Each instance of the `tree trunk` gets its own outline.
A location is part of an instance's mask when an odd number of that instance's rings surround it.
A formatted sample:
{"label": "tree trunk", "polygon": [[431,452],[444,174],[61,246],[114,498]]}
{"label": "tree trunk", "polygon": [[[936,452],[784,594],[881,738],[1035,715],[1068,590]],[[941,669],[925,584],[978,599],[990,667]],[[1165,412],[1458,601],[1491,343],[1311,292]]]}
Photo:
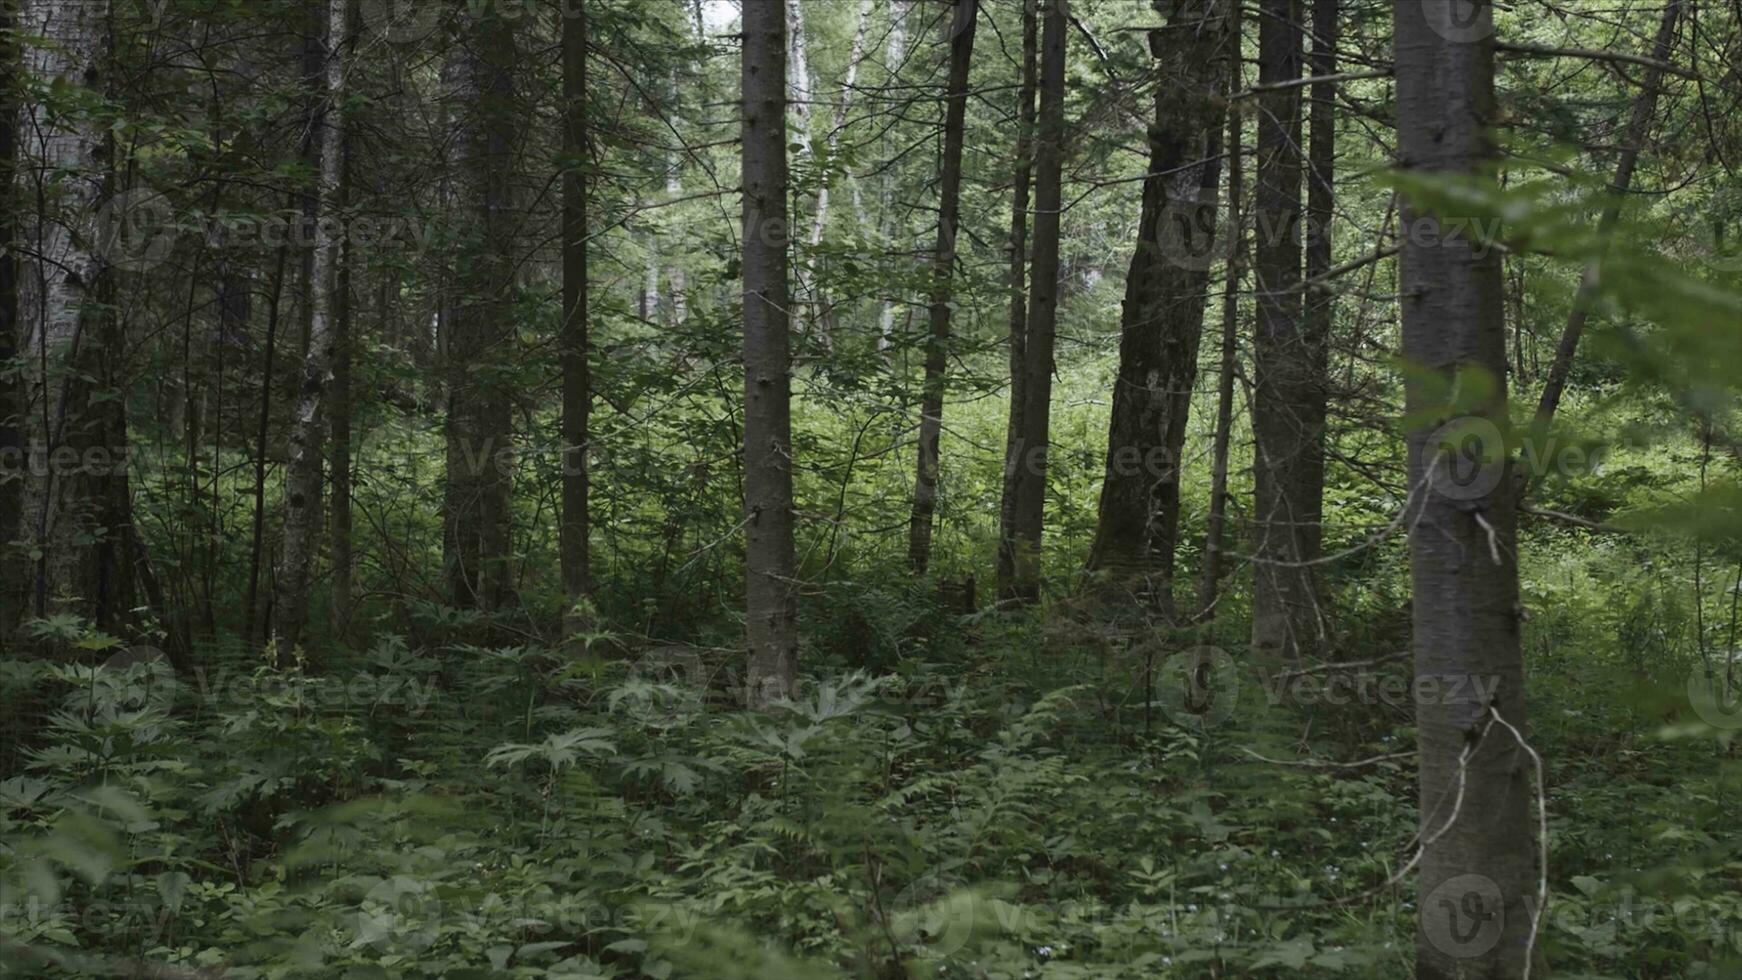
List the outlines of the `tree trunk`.
{"label": "tree trunk", "polygon": [[300,642],[307,614],[308,584],[318,543],[322,472],[322,418],[338,338],[335,326],[335,275],[340,246],[339,237],[325,217],[337,215],[342,177],[345,133],[341,99],[345,73],[344,49],[348,0],[329,0],[327,34],[326,95],[321,134],[321,161],[309,285],[309,338],[289,439],[285,484],[283,545],[277,574],[273,634],[279,657],[287,657]]}
{"label": "tree trunk", "polygon": [[1061,0],[1047,0],[1041,49],[1036,165],[1033,261],[1024,343],[1022,431],[1007,466],[1014,467],[1016,484],[1013,504],[1012,567],[1009,597],[1024,602],[1038,601],[1041,587],[1041,548],[1043,535],[1051,386],[1060,272],[1059,259],[1064,128],[1064,86],[1068,19]]}
{"label": "tree trunk", "polygon": [[950,26],[950,49],[940,179],[940,203],[938,231],[933,263],[929,311],[930,333],[925,361],[915,485],[909,531],[909,563],[916,574],[925,575],[929,564],[939,475],[939,446],[946,380],[947,350],[951,333],[952,289],[960,199],[965,113],[968,91],[970,62],[976,29],[976,0],[957,0]]}
{"label": "tree trunk", "polygon": [[[571,609],[590,592],[589,557],[589,496],[588,447],[591,394],[588,355],[587,285],[588,181],[584,170],[587,151],[587,80],[586,67],[587,26],[584,4],[565,14],[562,30],[565,170],[563,176],[562,229],[563,323],[561,352],[562,430],[562,521],[560,531],[560,561],[564,596]],[[571,618],[567,629],[582,625]]]}
{"label": "tree trunk", "polygon": [[1015,513],[1024,407],[1028,209],[1032,164],[1032,138],[1036,120],[1038,33],[1037,0],[1024,0],[1022,73],[1018,94],[1018,130],[1016,139],[1010,235],[1008,240],[1010,301],[1008,323],[1010,384],[1005,459],[999,520],[997,567],[998,594],[1000,599],[1015,596]]}
{"label": "tree trunk", "polygon": [[790,333],[787,269],[788,243],[785,20],[780,0],[746,0],[742,13],[742,192],[743,358],[745,374],[744,455],[746,554],[746,637],[749,649],[746,696],[751,707],[763,707],[790,695],[796,672],[797,646],[790,396]]}
{"label": "tree trunk", "polygon": [[1193,241],[1202,230],[1216,228],[1222,121],[1221,90],[1227,79],[1228,35],[1224,20],[1229,4],[1220,0],[1154,0],[1153,6],[1170,27],[1150,32],[1151,54],[1162,74],[1153,97],[1155,118],[1148,135],[1150,153],[1137,240],[1131,259],[1122,314],[1120,356],[1113,392],[1105,470],[1095,538],[1088,561],[1088,570],[1106,573],[1105,585],[1118,594],[1139,593],[1170,618],[1179,510],[1179,471],[1197,368],[1213,242]]}
{"label": "tree trunk", "polygon": [[823,239],[830,202],[831,186],[840,170],[835,159],[841,135],[846,126],[847,116],[856,87],[860,64],[863,59],[873,0],[861,0],[856,16],[856,24],[840,95],[825,142],[824,162],[825,168],[818,191],[808,242],[814,250]]}
{"label": "tree trunk", "polygon": [[[1614,175],[1609,188],[1610,197],[1601,216],[1598,228],[1599,240],[1605,240],[1613,231],[1630,190],[1639,155],[1648,137],[1665,71],[1663,67],[1671,56],[1676,28],[1686,0],[1669,0],[1664,9],[1651,56],[1653,62],[1644,69],[1641,89],[1635,98]],[[1546,436],[1564,393],[1580,341],[1596,297],[1598,282],[1598,266],[1593,264],[1586,267],[1549,371],[1534,419],[1533,430],[1538,438]]]}
{"label": "tree trunk", "polygon": [[[75,107],[53,115],[37,104],[25,108],[18,157],[23,192],[36,208],[24,233],[23,266],[19,273],[18,322],[22,329],[25,449],[45,464],[28,468],[22,500],[22,534],[37,551],[30,575],[30,612],[37,617],[71,611],[111,630],[131,605],[132,564],[129,546],[125,416],[117,365],[120,327],[112,308],[114,261],[136,258],[133,247],[153,244],[162,229],[148,229],[149,243],[132,237],[142,219],[157,218],[150,196],[111,196],[113,145],[107,129]],[[105,92],[111,46],[108,3],[35,0],[24,5],[20,22],[44,41],[25,50],[22,69],[45,89],[56,83]]]}
{"label": "tree trunk", "polygon": [[[1305,263],[1308,287],[1304,295],[1304,330],[1320,360],[1314,365],[1321,379],[1328,378],[1328,352],[1335,311],[1334,283],[1325,278],[1334,265],[1334,239],[1332,230],[1335,214],[1336,98],[1337,82],[1317,82],[1310,87]],[[1312,0],[1312,40],[1308,75],[1319,79],[1336,74],[1338,61],[1336,47],[1340,37],[1340,0]],[[1317,496],[1322,497],[1322,452],[1317,457],[1319,465]],[[1311,532],[1315,540],[1323,540],[1320,528]]]}
{"label": "tree trunk", "polygon": [[[1503,288],[1499,253],[1463,237],[1438,234],[1440,217],[1407,205],[1401,227],[1429,230],[1405,237],[1400,274],[1404,360],[1415,367],[1406,380],[1407,417],[1417,421],[1408,436],[1412,518],[1410,530],[1416,684],[1432,679],[1438,693],[1416,699],[1422,842],[1416,976],[1426,980],[1521,977],[1526,968],[1536,876],[1531,826],[1532,762],[1519,740],[1526,725],[1521,656],[1515,497],[1506,478],[1511,466],[1500,430],[1507,413]],[[1489,134],[1498,121],[1493,88],[1492,8],[1477,4],[1476,41],[1449,40],[1416,0],[1395,0],[1395,53],[1400,163],[1414,174],[1484,178],[1498,154]],[[1423,382],[1419,373],[1432,371],[1450,385],[1477,384],[1487,397],[1475,411],[1450,409],[1444,388]],[[1453,453],[1464,454],[1473,435],[1486,459],[1480,479],[1464,486],[1448,478]],[[1492,721],[1491,709],[1520,735]],[[1459,415],[1457,430],[1439,427]]]}
{"label": "tree trunk", "polygon": [[[1223,315],[1218,386],[1218,411],[1212,451],[1212,477],[1203,557],[1198,590],[1198,618],[1212,618],[1220,595],[1223,544],[1228,499],[1229,455],[1232,440],[1234,389],[1238,364],[1238,333],[1239,289],[1247,259],[1244,247],[1243,219],[1244,163],[1243,116],[1237,111],[1229,113],[1226,142],[1229,165],[1229,211],[1227,225],[1232,231],[1223,297]],[[1234,4],[1229,13],[1231,92],[1243,91],[1242,20],[1239,4]]]}
{"label": "tree trunk", "polygon": [[[1256,230],[1257,319],[1254,348],[1255,544],[1252,644],[1259,659],[1297,660],[1310,656],[1321,635],[1316,580],[1309,563],[1317,557],[1322,500],[1325,403],[1324,338],[1313,336],[1303,315],[1301,209],[1301,88],[1291,84],[1260,95],[1257,151]],[[1263,0],[1260,30],[1260,86],[1294,83],[1302,76],[1301,0]]]}
{"label": "tree trunk", "polygon": [[[333,311],[334,341],[332,350],[329,477],[330,485],[329,514],[332,575],[330,621],[334,637],[343,641],[351,619],[354,560],[352,508],[352,370],[355,345],[350,263],[356,258],[349,241],[340,241],[334,278]],[[349,146],[343,145],[336,202],[342,214],[349,206]]]}
{"label": "tree trunk", "polygon": [[244,603],[244,639],[251,643],[255,636],[255,623],[266,619],[260,615],[260,575],[264,550],[265,489],[272,397],[283,290],[288,256],[287,242],[278,245],[268,304],[258,419],[256,426],[253,460],[252,513],[249,578]]}
{"label": "tree trunk", "polygon": [[510,11],[487,7],[468,18],[446,70],[456,117],[451,142],[455,150],[457,209],[476,231],[459,249],[449,312],[446,529],[448,582],[456,605],[490,612],[510,601],[510,491],[512,419],[507,372],[513,360],[509,299],[513,270],[508,230],[509,182],[516,117],[512,78],[516,54]]}
{"label": "tree trunk", "polygon": [[19,539],[22,522],[25,447],[23,427],[24,395],[18,355],[18,270],[16,240],[20,227],[17,185],[17,144],[21,61],[12,32],[15,22],[11,3],[0,3],[0,646],[13,633],[26,606],[28,576],[20,561]]}

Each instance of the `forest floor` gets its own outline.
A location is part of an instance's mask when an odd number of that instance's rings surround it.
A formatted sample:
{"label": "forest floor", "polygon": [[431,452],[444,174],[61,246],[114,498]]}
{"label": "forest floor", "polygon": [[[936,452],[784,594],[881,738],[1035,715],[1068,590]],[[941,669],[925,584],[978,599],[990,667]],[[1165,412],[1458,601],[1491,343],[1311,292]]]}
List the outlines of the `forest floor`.
{"label": "forest floor", "polygon": [[[605,660],[531,648],[414,650],[394,639],[321,675],[269,668],[236,654],[188,678],[154,660],[122,670],[9,661],[2,676],[10,704],[63,702],[0,790],[8,841],[7,974],[89,971],[144,961],[221,969],[224,976],[1083,977],[1406,977],[1413,963],[1415,880],[1388,884],[1411,855],[1417,818],[1405,662],[1375,664],[1362,685],[1305,687],[1235,672],[1218,679],[1220,702],[1196,717],[1181,715],[1167,660],[1144,662],[1062,639],[1025,619],[953,628],[880,674],[819,666],[791,706],[758,716],[733,709],[703,683],[707,659]],[[1740,786],[1734,747],[1676,698],[1681,668],[1572,671],[1557,663],[1554,683],[1533,687],[1531,741],[1546,761],[1550,907],[1539,917],[1538,946],[1559,977],[1728,977],[1742,957],[1742,864],[1735,821]]]}

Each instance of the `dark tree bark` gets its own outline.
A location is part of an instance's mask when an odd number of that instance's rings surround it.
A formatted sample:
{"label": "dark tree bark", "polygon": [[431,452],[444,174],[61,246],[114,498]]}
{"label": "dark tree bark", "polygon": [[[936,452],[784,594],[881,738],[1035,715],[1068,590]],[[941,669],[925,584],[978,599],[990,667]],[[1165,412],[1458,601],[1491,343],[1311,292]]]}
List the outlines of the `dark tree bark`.
{"label": "dark tree bark", "polygon": [[20,55],[11,33],[15,22],[13,4],[0,1],[0,645],[15,630],[26,604],[28,576],[21,564],[18,545],[22,521],[24,475],[26,471],[22,412],[24,408],[23,376],[16,361],[19,354],[16,240],[19,230],[19,197],[16,190],[18,105],[21,79]]}
{"label": "dark tree bark", "polygon": [[1087,564],[1091,571],[1106,573],[1105,585],[1115,593],[1139,595],[1170,618],[1174,608],[1172,588],[1178,530],[1180,466],[1197,367],[1216,220],[1221,161],[1222,88],[1228,75],[1227,3],[1222,0],[1152,0],[1169,28],[1150,32],[1150,49],[1161,74],[1154,97],[1154,120],[1148,135],[1150,153],[1137,241],[1131,259],[1122,314],[1119,364],[1113,392],[1105,470],[1095,538]]}
{"label": "dark tree bark", "polygon": [[915,573],[923,575],[929,566],[939,473],[939,447],[945,391],[948,346],[951,333],[952,285],[959,214],[965,115],[968,91],[970,61],[975,34],[977,0],[956,0],[950,31],[950,49],[940,179],[940,210],[929,306],[930,329],[925,364],[914,495],[909,530],[909,562]]}
{"label": "dark tree bark", "polygon": [[[348,240],[339,243],[333,290],[333,338],[329,421],[329,505],[331,580],[330,623],[334,637],[343,640],[351,621],[354,562],[352,507],[352,420],[353,409],[352,372],[356,339],[350,263],[356,258]],[[351,154],[347,143],[342,149],[336,205],[342,214],[349,205],[350,182],[349,163]]]}
{"label": "dark tree bark", "polygon": [[[1536,879],[1531,815],[1532,763],[1520,740],[1525,729],[1515,499],[1507,477],[1512,466],[1500,432],[1507,415],[1505,332],[1500,254],[1462,236],[1440,236],[1439,223],[1459,216],[1429,214],[1406,202],[1402,226],[1428,230],[1405,238],[1400,273],[1404,360],[1415,367],[1406,384],[1407,417],[1416,421],[1408,436],[1415,673],[1418,685],[1432,678],[1437,694],[1416,698],[1422,842],[1416,976],[1426,980],[1520,977],[1525,970]],[[1478,4],[1477,40],[1450,40],[1430,22],[1418,0],[1395,0],[1395,54],[1400,164],[1414,175],[1486,180],[1497,151],[1489,132],[1498,120],[1493,85],[1492,8]],[[1432,371],[1454,386],[1478,376],[1487,400],[1475,409],[1449,407],[1444,388],[1423,382],[1418,373]],[[1450,478],[1454,454],[1484,460],[1479,478],[1468,483]],[[1456,431],[1440,428],[1454,413],[1463,420]]]}
{"label": "dark tree bark", "polygon": [[[1207,619],[1214,615],[1220,595],[1228,493],[1229,461],[1234,415],[1234,392],[1238,362],[1239,291],[1247,259],[1243,229],[1244,165],[1244,119],[1238,110],[1228,113],[1226,144],[1228,164],[1228,227],[1232,230],[1222,302],[1222,326],[1216,424],[1212,452],[1212,480],[1198,593],[1198,618]],[[1229,92],[1243,90],[1242,19],[1239,3],[1232,5],[1228,18],[1231,50]]]}
{"label": "dark tree bark", "polygon": [[341,98],[345,75],[344,47],[346,38],[348,0],[329,0],[325,107],[321,127],[321,160],[309,284],[308,344],[290,431],[285,482],[283,545],[275,583],[273,634],[279,657],[287,657],[300,642],[307,615],[308,587],[319,539],[324,421],[338,336],[335,323],[335,278],[340,249],[339,233],[324,218],[337,215],[344,157],[345,132]]}
{"label": "dark tree bark", "polygon": [[1051,388],[1060,273],[1060,234],[1064,124],[1064,84],[1068,19],[1061,0],[1046,0],[1040,56],[1039,111],[1036,135],[1035,210],[1032,270],[1024,342],[1022,430],[1006,465],[1014,469],[1012,568],[1008,597],[1024,602],[1038,601],[1041,587],[1041,546],[1043,537]]}
{"label": "dark tree bark", "polygon": [[589,564],[589,495],[588,448],[591,395],[588,356],[587,282],[588,182],[585,172],[587,145],[586,107],[587,91],[586,57],[587,25],[584,3],[576,3],[572,10],[565,9],[562,30],[564,122],[564,153],[562,233],[563,322],[561,354],[562,390],[562,512],[560,534],[561,575],[565,597],[571,608],[588,594],[590,587]]}
{"label": "dark tree bark", "polygon": [[[1651,56],[1652,62],[1642,73],[1642,86],[1634,101],[1615,172],[1609,188],[1610,198],[1599,220],[1598,236],[1605,239],[1612,233],[1631,188],[1639,156],[1648,137],[1665,73],[1663,66],[1670,61],[1675,34],[1686,0],[1669,0],[1664,9]],[[1533,426],[1538,438],[1545,436],[1552,423],[1568,381],[1580,341],[1596,298],[1598,269],[1594,263],[1586,268],[1556,350],[1537,409]]]}
{"label": "dark tree bark", "polygon": [[1001,496],[997,566],[998,595],[1001,600],[1015,595],[1015,512],[1023,422],[1024,409],[1028,215],[1032,165],[1032,140],[1036,117],[1038,45],[1038,0],[1024,0],[1022,77],[1018,94],[1018,129],[1015,149],[1016,167],[1013,180],[1011,226],[1008,244],[1010,302],[1008,324],[1010,381],[1005,462]]}
{"label": "dark tree bark", "polygon": [[785,14],[781,0],[745,0],[742,12],[742,192],[743,358],[745,374],[744,453],[746,560],[747,702],[760,708],[789,695],[795,678],[797,649],[790,388],[790,311],[787,261],[789,240],[785,85],[786,65]]}
{"label": "dark tree bark", "polygon": [[[1264,92],[1259,98],[1255,216],[1257,319],[1254,340],[1255,544],[1252,642],[1258,658],[1294,660],[1310,656],[1321,634],[1315,576],[1309,563],[1318,556],[1322,502],[1325,403],[1323,338],[1312,335],[1303,314],[1301,201],[1302,174],[1300,86],[1290,84]],[[1302,66],[1301,0],[1262,0],[1260,30],[1260,86],[1298,82]]]}
{"label": "dark tree bark", "polygon": [[457,209],[471,229],[458,251],[448,308],[448,417],[446,431],[448,477],[444,519],[445,563],[454,605],[488,611],[499,609],[509,601],[512,408],[508,372],[514,353],[508,301],[513,275],[509,221],[512,150],[517,118],[512,82],[516,54],[511,10],[490,5],[464,9],[458,43],[446,68],[449,96],[453,103]]}

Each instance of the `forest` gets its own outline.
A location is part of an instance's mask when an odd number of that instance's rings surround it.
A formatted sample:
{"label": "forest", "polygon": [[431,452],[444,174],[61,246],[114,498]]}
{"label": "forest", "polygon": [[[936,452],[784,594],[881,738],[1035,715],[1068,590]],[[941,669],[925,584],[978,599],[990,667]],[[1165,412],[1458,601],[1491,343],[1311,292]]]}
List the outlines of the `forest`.
{"label": "forest", "polygon": [[1722,980],[1742,974],[1742,0],[0,0],[0,977],[571,978]]}

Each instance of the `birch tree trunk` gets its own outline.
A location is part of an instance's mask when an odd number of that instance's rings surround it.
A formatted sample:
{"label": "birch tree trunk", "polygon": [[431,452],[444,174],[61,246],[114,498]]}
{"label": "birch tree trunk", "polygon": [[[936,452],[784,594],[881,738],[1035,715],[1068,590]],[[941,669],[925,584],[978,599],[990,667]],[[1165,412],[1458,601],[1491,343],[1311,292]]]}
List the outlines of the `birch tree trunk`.
{"label": "birch tree trunk", "polygon": [[999,542],[996,573],[1000,600],[1015,596],[1015,522],[1020,446],[1024,434],[1023,419],[1025,381],[1026,293],[1028,249],[1027,239],[1032,162],[1032,140],[1036,117],[1038,45],[1038,0],[1023,0],[1023,59],[1017,111],[1018,123],[1012,196],[1011,225],[1008,242],[1009,258],[1009,294],[1008,337],[1010,382],[1004,468],[999,519]]}
{"label": "birch tree trunk", "polygon": [[[330,438],[330,484],[329,517],[331,539],[330,552],[332,571],[330,624],[335,638],[343,641],[351,619],[354,560],[352,517],[352,379],[355,344],[350,262],[356,257],[347,240],[339,243],[332,295],[334,341],[332,347]],[[349,145],[343,148],[336,204],[342,214],[350,205]]]}
{"label": "birch tree trunk", "polygon": [[22,520],[25,448],[22,412],[25,403],[22,365],[18,364],[19,345],[17,237],[20,229],[20,199],[17,183],[20,70],[20,53],[12,32],[16,25],[13,3],[0,2],[0,641],[13,633],[27,604],[29,576],[23,565],[20,535]]}
{"label": "birch tree trunk", "polygon": [[313,248],[309,286],[310,303],[308,349],[303,363],[289,439],[284,498],[283,545],[277,574],[273,635],[278,656],[286,658],[300,642],[307,615],[309,577],[318,545],[322,474],[323,401],[331,384],[334,349],[338,339],[335,323],[335,273],[340,250],[340,234],[336,228],[344,156],[345,134],[342,104],[348,0],[328,0],[325,108],[322,119],[319,182],[313,220]]}
{"label": "birch tree trunk", "polygon": [[749,649],[746,698],[751,707],[763,707],[790,695],[796,672],[797,646],[790,396],[790,330],[787,268],[788,242],[785,20],[781,0],[745,0],[742,13],[742,192],[743,358],[745,374],[744,455],[746,554],[746,636]]}
{"label": "birch tree trunk", "polygon": [[[1521,978],[1527,968],[1537,876],[1531,817],[1533,761],[1521,740],[1525,729],[1515,498],[1508,477],[1512,466],[1501,431],[1508,413],[1501,255],[1464,235],[1441,235],[1440,224],[1464,216],[1427,213],[1407,201],[1401,227],[1419,229],[1404,239],[1400,276],[1404,361],[1414,366],[1406,382],[1411,503],[1411,554],[1422,855],[1420,865],[1416,976],[1425,980]],[[1475,40],[1453,39],[1417,0],[1395,0],[1395,53],[1400,164],[1414,175],[1487,180],[1497,152],[1490,133],[1498,118],[1493,83],[1492,8],[1476,4]],[[1469,452],[1471,437],[1482,468],[1468,485],[1451,478],[1454,456]],[[1422,381],[1430,370],[1464,395],[1453,397],[1465,403],[1485,392],[1476,410],[1452,409],[1444,387]]]}
{"label": "birch tree trunk", "polygon": [[929,300],[929,336],[925,361],[914,492],[909,531],[909,563],[916,574],[924,575],[929,565],[939,476],[939,445],[946,380],[948,346],[951,333],[952,286],[959,215],[965,116],[972,50],[976,29],[977,0],[957,0],[948,30],[950,47],[940,180],[939,223],[933,261],[931,294]]}
{"label": "birch tree trunk", "polygon": [[817,196],[808,242],[813,249],[822,243],[830,204],[831,186],[841,169],[835,160],[841,135],[845,128],[849,109],[855,92],[860,64],[863,58],[873,0],[861,0],[856,16],[856,24],[840,95],[825,141],[824,164],[825,169]]}
{"label": "birch tree trunk", "polygon": [[[112,308],[114,261],[149,257],[164,230],[154,225],[161,200],[143,189],[136,194],[112,194],[112,138],[84,109],[63,103],[54,113],[33,102],[20,112],[18,158],[21,204],[33,208],[22,234],[24,248],[18,282],[19,330],[23,363],[25,452],[32,461],[24,480],[20,535],[36,551],[29,573],[29,612],[36,617],[70,611],[111,629],[131,603],[132,566],[124,407],[115,370],[122,338]],[[42,39],[22,52],[22,70],[46,91],[57,82],[68,87],[64,99],[82,86],[105,98],[110,62],[109,3],[66,0],[31,0],[20,8],[20,32]]]}
{"label": "birch tree trunk", "polygon": [[1051,387],[1060,272],[1059,248],[1062,193],[1065,58],[1068,20],[1061,0],[1046,0],[1041,47],[1037,139],[1033,260],[1024,344],[1023,430],[1007,466],[1014,466],[1016,485],[1013,506],[1011,597],[1023,602],[1038,602],[1041,586],[1041,548],[1043,536]]}
{"label": "birch tree trunk", "polygon": [[1154,98],[1154,122],[1148,134],[1150,152],[1137,240],[1131,259],[1122,314],[1120,354],[1112,400],[1105,471],[1095,538],[1088,561],[1089,570],[1107,573],[1107,587],[1140,595],[1170,618],[1173,610],[1172,586],[1179,508],[1179,470],[1197,371],[1209,271],[1214,258],[1214,241],[1200,241],[1203,229],[1215,229],[1220,173],[1221,92],[1228,75],[1227,3],[1217,0],[1156,0],[1152,4],[1169,28],[1150,32],[1150,50],[1161,74]]}

